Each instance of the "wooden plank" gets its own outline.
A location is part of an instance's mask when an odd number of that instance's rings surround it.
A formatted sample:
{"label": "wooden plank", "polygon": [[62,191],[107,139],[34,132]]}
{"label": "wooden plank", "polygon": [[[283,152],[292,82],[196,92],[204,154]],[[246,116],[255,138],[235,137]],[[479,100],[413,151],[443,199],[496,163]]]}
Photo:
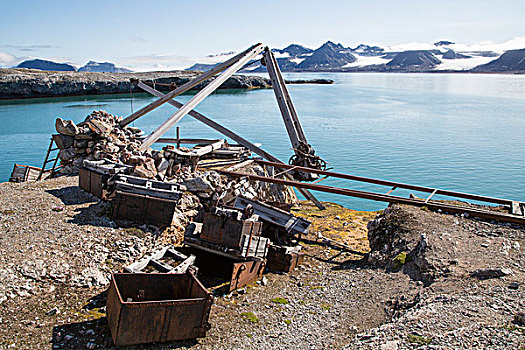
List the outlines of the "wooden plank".
{"label": "wooden plank", "polygon": [[219,149],[225,145],[227,141],[223,140],[218,140],[218,141],[203,147],[194,149],[191,149],[187,151],[176,148],[164,149],[168,152],[174,153],[175,154],[179,156],[194,157],[199,157],[212,152],[215,150]]}
{"label": "wooden plank", "polygon": [[252,59],[261,53],[262,49],[262,46],[257,46],[223,72],[222,74],[205,87],[184,105],[174,114],[170,117],[148,136],[143,141],[140,147],[140,151],[145,151],[163,135],[183,117],[187,114],[204,99],[212,93],[230,77]]}
{"label": "wooden plank", "polygon": [[[193,110],[187,114],[198,120],[231,139],[243,146],[248,148],[255,153],[268,160],[276,163],[285,164],[280,160],[259,147],[240,136],[200,113]],[[308,191],[304,189],[298,188],[296,189],[306,198],[311,201],[321,210],[325,209],[324,205],[319,201]],[[139,81],[138,86],[147,92],[158,97],[165,96],[162,92],[158,91]],[[181,108],[183,105],[178,101],[171,99],[168,103],[177,108]],[[292,178],[289,174],[285,174],[286,177],[290,179]]]}
{"label": "wooden plank", "polygon": [[217,74],[228,68],[234,64],[240,59],[254,49],[259,47],[263,48],[261,43],[255,45],[226,61],[214,67],[170,92],[163,97],[147,105],[121,121],[120,124],[122,127],[128,125],[140,117],[167,102],[172,98],[183,93],[183,92],[187,91],[196,85]]}
{"label": "wooden plank", "polygon": [[301,142],[300,135],[293,120],[292,114],[290,106],[291,102],[288,101],[284,91],[286,88],[283,86],[284,82],[278,72],[277,64],[273,55],[269,49],[264,54],[264,58],[266,65],[272,84],[273,88],[283,120],[293,148],[298,149]]}
{"label": "wooden plank", "polygon": [[428,203],[431,198],[437,193],[438,189],[434,189],[430,195],[426,198],[425,203]]}

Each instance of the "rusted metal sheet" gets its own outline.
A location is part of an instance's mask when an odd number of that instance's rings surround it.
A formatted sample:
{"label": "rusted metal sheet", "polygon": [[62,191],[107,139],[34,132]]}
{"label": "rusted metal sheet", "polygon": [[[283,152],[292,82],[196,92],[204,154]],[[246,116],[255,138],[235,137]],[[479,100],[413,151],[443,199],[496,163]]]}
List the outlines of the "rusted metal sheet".
{"label": "rusted metal sheet", "polygon": [[247,261],[237,262],[233,264],[233,268],[230,283],[229,291],[234,290],[250,283],[260,278],[263,272],[266,265],[266,260],[249,260]]}
{"label": "rusted metal sheet", "polygon": [[187,256],[177,251],[174,246],[165,246],[158,249],[151,254],[142,258],[135,262],[123,268],[125,272],[134,273],[184,273],[195,263],[195,256],[193,255]]}
{"label": "rusted metal sheet", "polygon": [[152,197],[147,195],[137,194],[119,191],[115,191],[115,195],[112,199],[112,220],[126,220],[141,224],[149,224],[157,226],[170,226],[173,222],[174,215],[177,205],[177,201],[168,199]]}
{"label": "rusted metal sheet", "polygon": [[79,168],[79,186],[87,192],[101,199],[106,199],[106,194],[105,187],[110,176],[104,174],[100,174],[85,168]]}
{"label": "rusted metal sheet", "polygon": [[31,182],[36,181],[42,169],[41,168],[25,165],[18,164],[14,164],[13,170],[9,179],[10,182]]}
{"label": "rusted metal sheet", "polygon": [[85,166],[79,169],[79,186],[87,192],[101,199],[107,199],[108,191],[108,182],[113,174],[126,173],[130,172],[133,168],[129,166],[116,163],[107,160],[93,161],[84,160],[83,165]]}
{"label": "rusted metal sheet", "polygon": [[207,331],[211,327],[208,320],[213,298],[211,294],[201,283],[197,278],[190,273],[182,274],[146,274],[118,273],[113,275],[108,293],[107,304],[107,310],[108,322],[114,344],[118,346],[189,339],[204,337]]}
{"label": "rusted metal sheet", "polygon": [[287,247],[271,245],[268,252],[267,259],[267,267],[270,271],[277,272],[287,272],[287,273],[292,271],[303,262],[304,257],[304,253],[300,251],[300,246],[296,247]]}
{"label": "rusted metal sheet", "polygon": [[199,272],[199,278],[207,287],[215,289],[220,288],[227,292],[240,288],[260,278],[266,267],[266,259],[254,258],[250,258],[245,260],[241,260],[224,255],[200,249],[193,247],[186,247],[186,254],[191,254],[196,256],[195,264]]}
{"label": "rusted metal sheet", "polygon": [[253,207],[254,213],[259,216],[260,220],[282,227],[285,231],[290,233],[293,235],[297,235],[308,234],[311,222],[305,219],[293,215],[288,212],[259,201],[246,198],[246,197],[239,196],[235,198],[234,206],[241,209],[244,209],[249,206]]}
{"label": "rusted metal sheet", "polygon": [[127,192],[137,194],[147,195],[149,196],[174,200],[178,200],[182,197],[181,185],[179,184],[153,180],[127,175],[117,175],[114,182],[116,191]]}
{"label": "rusted metal sheet", "polygon": [[262,222],[250,220],[239,220],[224,216],[216,215],[212,213],[205,213],[200,238],[205,241],[216,244],[223,245],[233,248],[238,249],[242,248],[242,236],[247,235],[251,237],[261,235],[262,227]]}
{"label": "rusted metal sheet", "polygon": [[86,160],[83,161],[83,167],[100,174],[110,175],[121,174],[128,174],[132,172],[134,168],[131,166],[113,162],[107,159],[101,160],[92,160],[94,161]]}
{"label": "rusted metal sheet", "polygon": [[[270,242],[269,238],[254,236],[250,239],[249,235],[243,235],[241,242],[242,246],[240,249],[232,248],[222,245],[207,242],[198,238],[187,236],[184,239],[184,243],[192,247],[211,253],[238,260],[250,258],[266,258],[267,253]],[[249,243],[249,249],[247,248]]]}

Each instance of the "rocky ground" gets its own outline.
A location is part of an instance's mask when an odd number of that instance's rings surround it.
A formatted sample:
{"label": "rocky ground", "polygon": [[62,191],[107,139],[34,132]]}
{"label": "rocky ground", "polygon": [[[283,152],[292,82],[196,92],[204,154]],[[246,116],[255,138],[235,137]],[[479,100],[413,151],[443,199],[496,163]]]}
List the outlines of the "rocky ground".
{"label": "rocky ground", "polygon": [[[169,90],[171,86],[166,86],[161,84],[176,84],[173,86],[181,86],[201,73],[197,71],[177,71],[134,73],[108,73],[86,72],[55,72],[30,69],[14,68],[12,69],[0,69],[0,99],[17,98],[51,97],[80,95],[109,94],[137,92],[144,92],[132,84],[129,79],[138,79],[150,85],[156,84],[155,88],[159,90]],[[270,80],[263,77],[251,75],[234,75],[225,81],[219,88],[224,89],[238,89],[267,88],[271,86]],[[327,79],[312,79],[314,80],[288,81],[286,83],[305,83],[330,84],[334,81]],[[191,90],[199,90],[215,78],[211,78],[196,86]]]}
{"label": "rocky ground", "polygon": [[[334,204],[328,204],[328,210],[323,212],[305,204],[294,212],[313,221],[312,234],[303,244],[307,256],[303,265],[291,274],[265,274],[263,280],[227,295],[217,293],[210,317],[211,329],[204,339],[130,347],[140,349],[171,349],[182,348],[205,349],[427,349],[525,349],[525,337],[521,312],[525,311],[525,229],[519,227],[436,213],[405,206],[393,206],[374,219],[377,213],[351,211]],[[109,207],[78,188],[78,177],[63,177],[36,183],[0,184],[0,348],[41,349],[97,349],[112,348],[105,312],[105,292],[110,274],[153,248],[172,239],[170,232],[161,232],[150,226],[119,228],[107,217]],[[337,249],[342,243],[355,253]]]}

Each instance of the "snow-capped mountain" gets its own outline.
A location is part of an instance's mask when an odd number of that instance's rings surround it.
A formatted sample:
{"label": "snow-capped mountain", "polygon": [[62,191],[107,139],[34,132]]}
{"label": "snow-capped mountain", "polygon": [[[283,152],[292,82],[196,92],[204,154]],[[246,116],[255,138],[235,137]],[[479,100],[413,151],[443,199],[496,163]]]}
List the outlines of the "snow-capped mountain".
{"label": "snow-capped mountain", "polygon": [[[283,49],[272,49],[282,71],[287,72],[355,72],[364,71],[393,72],[398,71],[402,72],[411,71],[417,72],[428,71],[494,71],[494,69],[509,70],[520,70],[519,52],[512,55],[512,59],[518,59],[513,63],[487,65],[501,55],[490,50],[470,50],[464,45],[460,45],[448,40],[442,40],[426,46],[424,49],[396,49],[360,44],[354,48],[346,47],[342,44],[328,41],[316,49],[311,49],[298,44],[292,44]],[[266,69],[257,58],[244,68],[242,72],[266,72]],[[197,63],[188,69],[195,70],[207,70],[216,64],[201,64]]]}
{"label": "snow-capped mountain", "polygon": [[89,61],[87,64],[77,70],[80,72],[99,72],[122,73],[128,73],[132,71],[124,68],[122,68],[116,67],[115,64],[108,62],[101,62],[103,63],[93,61]]}

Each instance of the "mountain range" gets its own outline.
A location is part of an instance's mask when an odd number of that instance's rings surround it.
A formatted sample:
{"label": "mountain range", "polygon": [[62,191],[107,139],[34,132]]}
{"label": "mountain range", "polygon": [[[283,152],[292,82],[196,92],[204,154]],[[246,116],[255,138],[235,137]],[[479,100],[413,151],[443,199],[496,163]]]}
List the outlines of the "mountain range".
{"label": "mountain range", "polygon": [[[328,41],[316,49],[311,49],[298,44],[292,44],[283,49],[272,49],[282,71],[287,72],[426,72],[446,71],[499,72],[525,72],[525,49],[508,51],[500,55],[491,51],[460,51],[454,49],[455,43],[450,41],[441,41],[434,43],[434,49],[397,51],[389,50],[376,46],[361,44],[354,48],[345,47],[341,44]],[[241,71],[246,72],[265,72],[266,69],[259,60],[253,60]],[[207,70],[216,64],[196,63],[187,70]]]}
{"label": "mountain range", "polygon": [[68,71],[91,72],[123,73],[128,73],[132,71],[130,70],[116,67],[113,63],[105,62],[101,63],[92,61],[90,61],[85,65],[77,69],[72,65],[64,63],[57,63],[52,61],[39,59],[35,59],[31,60],[28,60],[21,63],[14,68],[22,68],[35,69],[47,71]]}
{"label": "mountain range", "polygon": [[[282,71],[287,72],[460,72],[506,72],[525,73],[525,49],[511,50],[507,51],[502,54],[491,51],[461,50],[461,46],[451,41],[443,40],[428,46],[423,50],[398,50],[362,44],[352,48],[329,40],[316,49],[312,49],[298,44],[292,44],[282,49],[272,49]],[[39,59],[33,59],[19,64],[16,68],[26,68],[55,71],[103,72],[114,73],[126,73],[131,71],[124,68],[120,68],[109,62],[98,62],[90,61],[78,70],[72,65]],[[206,70],[236,54],[232,52],[206,56],[204,61],[209,63],[196,63],[186,70]],[[255,59],[240,71],[246,73],[266,72],[266,68],[262,64],[260,59]]]}

